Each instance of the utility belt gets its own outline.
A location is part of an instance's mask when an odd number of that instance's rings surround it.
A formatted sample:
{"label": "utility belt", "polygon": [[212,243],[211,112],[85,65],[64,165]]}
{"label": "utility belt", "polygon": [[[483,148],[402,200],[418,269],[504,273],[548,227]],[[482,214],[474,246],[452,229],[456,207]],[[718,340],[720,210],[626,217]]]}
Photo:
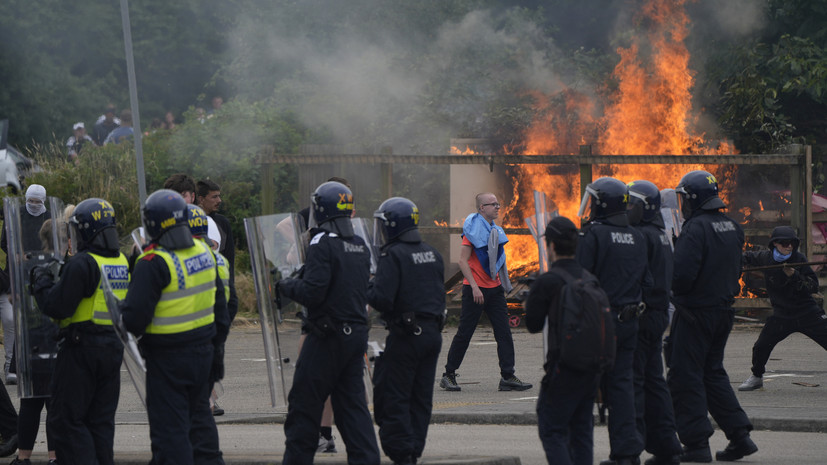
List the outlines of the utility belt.
{"label": "utility belt", "polygon": [[116,335],[112,326],[101,327],[101,330],[92,330],[88,327],[84,328],[78,327],[76,323],[65,328],[61,329],[57,335],[57,339],[58,347],[62,346],[93,347],[113,347],[122,346],[122,344]]}
{"label": "utility belt", "polygon": [[399,330],[406,334],[417,336],[422,333],[422,329],[419,323],[426,323],[431,322],[436,323],[440,331],[444,328],[445,320],[444,315],[439,315],[410,312],[406,312],[400,316],[386,321],[386,327],[390,330]]}
{"label": "utility belt", "polygon": [[617,315],[618,321],[622,322],[626,322],[638,317],[643,314],[646,310],[646,304],[643,302],[638,302],[640,303],[629,304],[619,307],[613,307],[612,309]]}
{"label": "utility belt", "polygon": [[363,325],[363,322],[349,322],[336,320],[327,315],[310,320],[302,311],[295,314],[302,320],[308,332],[322,339],[340,334],[347,336],[352,333],[352,326],[358,324]]}

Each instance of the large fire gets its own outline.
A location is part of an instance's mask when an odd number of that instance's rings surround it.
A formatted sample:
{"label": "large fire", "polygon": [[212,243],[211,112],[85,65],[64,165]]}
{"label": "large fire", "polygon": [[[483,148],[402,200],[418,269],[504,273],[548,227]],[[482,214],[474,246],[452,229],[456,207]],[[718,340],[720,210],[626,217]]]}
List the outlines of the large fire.
{"label": "large fire", "polygon": [[[605,102],[573,89],[567,89],[556,95],[545,95],[534,92],[539,117],[527,132],[523,146],[513,150],[528,155],[551,154],[577,154],[581,145],[590,144],[595,155],[642,155],[729,154],[738,153],[729,143],[711,143],[693,129],[698,117],[693,111],[690,92],[694,82],[694,73],[689,67],[690,55],[684,43],[688,30],[689,20],[684,9],[685,0],[649,0],[638,14],[639,27],[646,30],[627,47],[617,49],[620,59],[613,72],[617,87]],[[505,226],[524,227],[523,219],[533,213],[532,190],[545,192],[560,214],[575,220],[580,201],[579,171],[574,166],[521,165],[510,168],[514,180],[511,201],[503,208]],[[725,198],[727,179],[732,179],[735,168],[716,165],[622,165],[595,166],[594,177],[613,176],[625,182],[641,179],[649,180],[662,188],[675,188],[683,174],[693,169],[704,169],[716,175],[723,186],[722,194]],[[530,236],[511,235],[509,266],[515,268],[537,261],[536,244]],[[456,153],[470,153],[459,149]]]}

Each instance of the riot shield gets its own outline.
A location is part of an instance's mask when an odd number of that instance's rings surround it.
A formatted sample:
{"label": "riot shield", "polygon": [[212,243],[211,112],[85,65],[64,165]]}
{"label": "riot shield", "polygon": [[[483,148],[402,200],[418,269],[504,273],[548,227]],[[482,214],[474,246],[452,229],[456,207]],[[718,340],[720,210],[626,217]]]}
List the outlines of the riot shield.
{"label": "riot shield", "polygon": [[150,242],[145,232],[145,228],[141,226],[141,227],[136,228],[131,232],[131,236],[133,240],[134,244],[139,250],[143,250],[144,246],[145,246]]}
{"label": "riot shield", "polygon": [[106,273],[101,272],[101,284],[108,310],[110,314],[115,332],[124,346],[124,353],[123,362],[141,400],[146,409],[146,368],[144,360],[140,353],[135,336],[127,330],[123,324],[121,311],[119,305],[119,299],[115,296],[110,282]]}
{"label": "riot shield", "polygon": [[273,407],[287,405],[287,382],[284,371],[287,365],[295,362],[298,354],[296,349],[300,336],[301,325],[295,315],[303,310],[299,304],[282,299],[276,293],[275,284],[278,280],[292,276],[299,270],[304,262],[305,242],[302,232],[300,215],[293,213],[277,214],[244,219],[245,231],[247,237],[263,340],[271,395],[271,403]]}
{"label": "riot shield", "polygon": [[58,326],[39,310],[29,288],[30,269],[38,265],[50,265],[53,270],[53,275],[57,278],[68,241],[66,223],[63,217],[63,204],[58,198],[48,197],[44,204],[46,211],[36,216],[29,213],[24,199],[6,197],[4,202],[6,235],[8,244],[8,258],[13,307],[15,314],[15,353],[18,382],[18,393],[21,398],[49,397],[50,393],[51,376],[56,358]]}
{"label": "riot shield", "polygon": [[681,230],[684,219],[678,205],[677,195],[674,189],[661,189],[661,214],[664,221],[665,229],[673,243],[672,247],[674,250],[674,239],[680,235]]}
{"label": "riot shield", "polygon": [[378,262],[378,253],[376,249],[372,235],[372,221],[365,218],[351,218],[351,222],[353,227],[354,233],[362,238],[366,243],[370,252],[371,258],[371,266],[370,271],[371,275],[375,274]]}

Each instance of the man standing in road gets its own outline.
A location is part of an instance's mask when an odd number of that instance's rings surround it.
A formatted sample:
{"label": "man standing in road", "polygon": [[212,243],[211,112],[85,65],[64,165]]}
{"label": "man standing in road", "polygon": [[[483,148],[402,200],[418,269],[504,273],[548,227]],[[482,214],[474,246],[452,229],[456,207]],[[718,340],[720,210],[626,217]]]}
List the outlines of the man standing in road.
{"label": "man standing in road", "polygon": [[481,193],[476,196],[477,212],[469,215],[464,222],[459,264],[464,278],[462,292],[462,306],[459,325],[449,350],[444,373],[439,386],[448,391],[460,391],[456,371],[462,362],[482,313],[485,312],[491,324],[496,342],[501,376],[498,387],[500,391],[522,391],[532,388],[531,384],[523,382],[515,376],[515,359],[513,339],[508,322],[507,307],[505,295],[512,288],[508,278],[504,246],[508,240],[502,228],[493,222],[499,217],[500,205],[494,193]]}

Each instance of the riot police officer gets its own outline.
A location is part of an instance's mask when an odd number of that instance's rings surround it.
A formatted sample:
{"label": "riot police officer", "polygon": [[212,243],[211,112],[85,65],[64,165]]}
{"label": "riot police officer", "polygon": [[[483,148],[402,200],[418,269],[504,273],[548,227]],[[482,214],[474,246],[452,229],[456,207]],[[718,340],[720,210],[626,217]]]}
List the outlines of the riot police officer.
{"label": "riot police officer", "polygon": [[725,205],[718,195],[718,182],[710,172],[695,170],[684,175],[676,189],[682,213],[686,218],[675,245],[672,290],[676,309],[670,334],[671,356],[667,380],[672,395],[679,438],[685,446],[680,462],[710,462],[711,458],[708,439],[714,432],[707,415],[707,410],[730,441],[725,450],[716,453],[717,461],[733,461],[755,452],[758,448],[749,437],[752,425],[736,398],[723,363],[724,349],[734,321],[733,301],[739,289],[744,232],[739,225],[720,211]]}
{"label": "riot police officer", "polygon": [[146,400],[154,464],[223,464],[215,422],[209,407],[209,400],[212,384],[223,377],[223,348],[229,329],[229,318],[224,291],[211,250],[201,241],[194,241],[187,222],[187,206],[182,196],[174,191],[162,189],[148,196],[143,211],[143,221],[150,243],[136,261],[131,282],[126,297],[121,303],[124,324],[127,330],[141,337],[140,344],[146,363]]}
{"label": "riot police officer", "polygon": [[47,267],[39,266],[33,270],[32,291],[42,312],[58,321],[60,344],[53,376],[47,428],[58,432],[54,438],[56,452],[61,464],[113,464],[114,419],[120,392],[120,370],[123,354],[123,347],[114,330],[101,287],[102,272],[106,274],[117,297],[124,297],[129,280],[128,259],[120,252],[114,208],[106,201],[96,197],[79,202],[69,220],[71,238],[77,253],[62,267],[59,280],[53,284],[53,278]]}
{"label": "riot police officer", "polygon": [[580,265],[598,278],[609,299],[613,314],[617,317],[616,328],[616,357],[614,366],[605,373],[605,388],[603,392],[609,409],[608,427],[611,451],[609,460],[601,462],[601,465],[623,465],[639,463],[639,456],[644,447],[643,440],[635,425],[636,419],[633,377],[633,362],[637,338],[638,316],[642,309],[643,294],[652,286],[652,278],[648,267],[646,244],[643,234],[630,226],[627,214],[629,193],[626,184],[614,178],[603,176],[586,187],[579,215],[586,223],[577,247],[576,258]]}
{"label": "riot police officer", "polygon": [[630,224],[643,233],[648,253],[648,262],[654,285],[642,296],[647,309],[639,318],[637,345],[635,352],[634,364],[637,428],[645,442],[645,449],[653,455],[644,465],[666,465],[679,463],[682,448],[677,436],[672,401],[664,376],[662,353],[662,338],[669,321],[669,309],[673,263],[671,239],[664,229],[664,222],[661,213],[661,197],[657,186],[650,181],[638,180],[628,184],[630,194],[628,212]]}
{"label": "riot police officer", "polygon": [[381,252],[375,278],[368,290],[368,303],[380,313],[388,328],[384,353],[377,359],[374,377],[374,413],[383,450],[396,464],[414,464],[424,450],[431,413],[436,366],[442,342],[441,329],[445,309],[444,270],[442,257],[433,247],[422,241],[418,230],[419,210],[413,202],[406,198],[394,197],[383,202],[374,214],[375,221],[374,238],[378,240]]}
{"label": "riot police officer", "polygon": [[286,442],[283,464],[311,464],[318,445],[319,425],[325,400],[330,394],[339,430],[346,445],[348,462],[372,465],[380,462],[377,444],[367,403],[363,378],[364,356],[367,346],[368,331],[366,306],[370,267],[370,251],[362,238],[354,234],[350,218],[353,208],[353,195],[349,188],[339,182],[326,182],[318,186],[311,198],[313,218],[318,226],[310,230],[311,239],[307,248],[305,265],[299,278],[280,280],[276,291],[307,307],[306,323],[308,334],[297,361],[291,390],[288,396],[288,412],[284,426]]}

